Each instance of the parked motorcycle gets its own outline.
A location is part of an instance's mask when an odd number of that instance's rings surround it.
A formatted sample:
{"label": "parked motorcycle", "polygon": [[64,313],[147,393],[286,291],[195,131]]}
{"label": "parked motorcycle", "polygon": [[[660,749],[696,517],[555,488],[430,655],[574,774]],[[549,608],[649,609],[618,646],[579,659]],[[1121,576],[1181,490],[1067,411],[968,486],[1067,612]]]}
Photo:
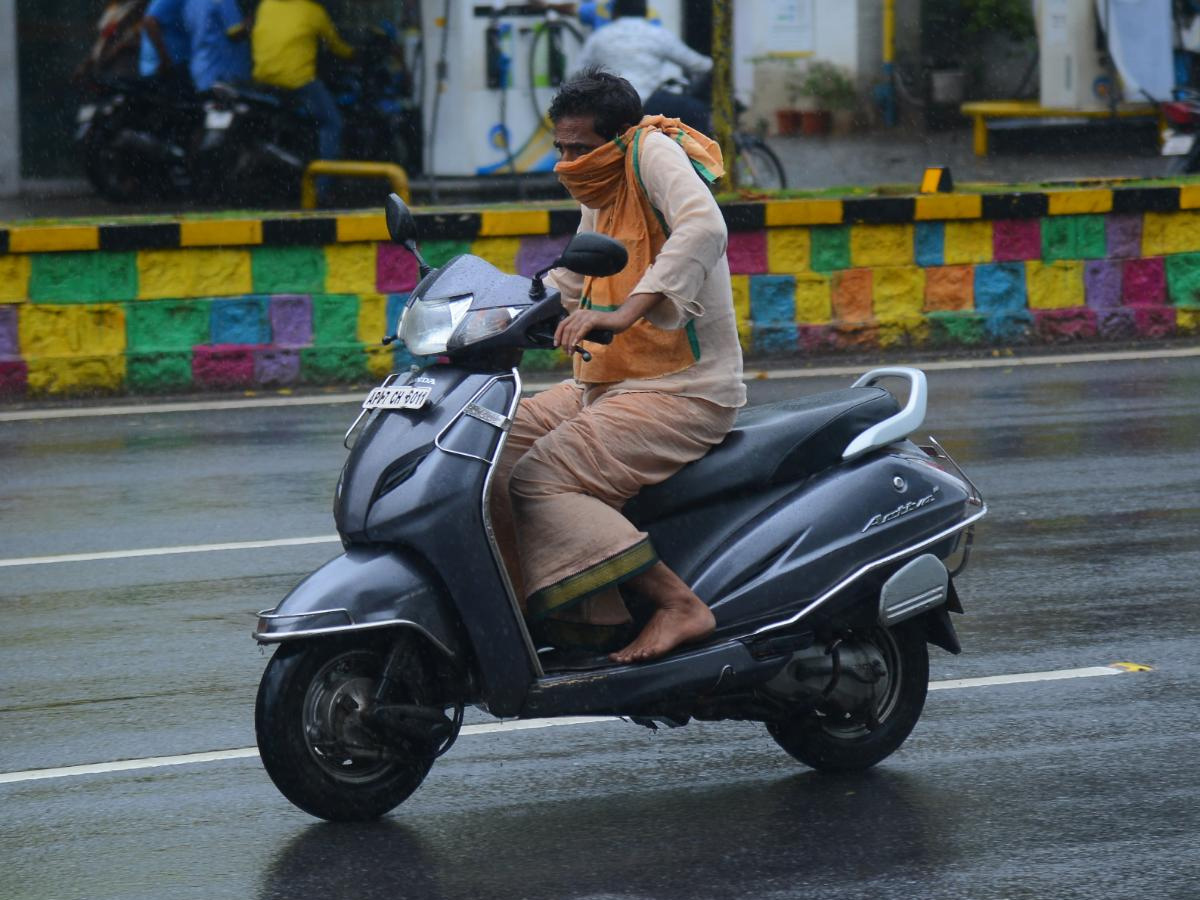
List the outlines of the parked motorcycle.
{"label": "parked motorcycle", "polygon": [[1167,174],[1172,175],[1195,173],[1200,170],[1200,142],[1196,139],[1200,131],[1200,92],[1189,89],[1177,89],[1177,99],[1161,104],[1162,117],[1167,126],[1162,137],[1161,154],[1170,158]]}
{"label": "parked motorcycle", "polygon": [[[236,85],[216,83],[204,100],[204,132],[195,156],[201,196],[224,196],[242,200],[296,198],[304,169],[318,156],[315,122],[293,101],[291,93],[256,84]],[[403,73],[392,72],[387,63],[395,43],[388,33],[373,29],[361,40],[354,60],[329,66],[323,78],[335,99],[343,120],[342,159],[395,162],[410,172],[420,171],[420,150],[419,113],[405,97],[408,91]]]}
{"label": "parked motorcycle", "polygon": [[199,100],[153,78],[116,79],[98,78],[90,86],[93,95],[78,108],[75,142],[86,176],[97,192],[107,199],[118,202],[129,202],[151,197],[180,197],[189,195],[193,184],[189,155],[202,123],[202,112]]}
{"label": "parked motorcycle", "polygon": [[[927,693],[929,642],[956,654],[961,648],[948,613],[962,611],[952,580],[968,561],[974,526],[987,512],[978,490],[941,446],[918,447],[907,438],[923,421],[928,393],[924,374],[913,368],[875,368],[846,389],[745,409],[723,443],[666,481],[643,490],[624,510],[650,536],[660,557],[713,609],[718,625],[710,638],[650,662],[626,665],[534,643],[493,534],[488,508],[494,469],[521,401],[520,359],[525,349],[550,347],[563,311],[560,294],[541,281],[503,273],[481,258],[462,254],[433,271],[419,258],[414,218],[394,194],[386,204],[389,235],[417,256],[422,277],[405,308],[397,334],[412,354],[436,361],[389,378],[370,392],[345,441],[357,434],[337,484],[333,514],[346,551],[308,576],[276,608],[260,613],[254,638],[279,646],[263,674],[256,701],[256,739],[267,774],[290,801],[315,816],[338,821],[377,818],[407,799],[458,735],[469,703],[500,717],[621,716],[645,726],[728,719],[759,721],[787,753],[820,771],[857,771],[873,766],[899,748],[917,722]],[[575,235],[553,266],[600,278],[623,269],[627,257],[621,244],[598,234]],[[904,404],[876,383],[893,376],[909,385]]]}

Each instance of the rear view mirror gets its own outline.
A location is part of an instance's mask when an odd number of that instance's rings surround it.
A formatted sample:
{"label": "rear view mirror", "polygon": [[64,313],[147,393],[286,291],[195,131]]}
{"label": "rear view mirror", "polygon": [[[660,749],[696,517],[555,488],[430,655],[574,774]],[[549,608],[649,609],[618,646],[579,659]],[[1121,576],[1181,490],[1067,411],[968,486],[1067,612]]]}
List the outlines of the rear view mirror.
{"label": "rear view mirror", "polygon": [[620,242],[599,233],[585,232],[574,236],[555,263],[554,267],[562,266],[578,274],[595,277],[605,277],[621,271],[627,265],[628,257],[626,249]]}
{"label": "rear view mirror", "polygon": [[410,210],[401,198],[393,192],[387,198],[385,202],[385,214],[387,229],[390,237],[393,242],[406,245],[415,241],[417,234],[416,222]]}

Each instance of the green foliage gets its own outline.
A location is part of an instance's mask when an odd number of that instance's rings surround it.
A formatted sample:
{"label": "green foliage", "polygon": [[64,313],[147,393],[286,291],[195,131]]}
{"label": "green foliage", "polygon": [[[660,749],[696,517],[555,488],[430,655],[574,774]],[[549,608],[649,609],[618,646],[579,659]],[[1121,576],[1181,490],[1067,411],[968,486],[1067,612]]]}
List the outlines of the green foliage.
{"label": "green foliage", "polygon": [[992,32],[998,32],[1018,41],[1033,37],[1035,33],[1034,21],[1028,0],[962,0],[962,5],[965,15],[965,31],[971,35],[980,35]]}
{"label": "green foliage", "polygon": [[850,73],[845,69],[827,61],[815,60],[807,65],[799,75],[794,85],[796,95],[809,97],[816,101],[821,109],[830,110],[851,110],[857,105],[858,93]]}

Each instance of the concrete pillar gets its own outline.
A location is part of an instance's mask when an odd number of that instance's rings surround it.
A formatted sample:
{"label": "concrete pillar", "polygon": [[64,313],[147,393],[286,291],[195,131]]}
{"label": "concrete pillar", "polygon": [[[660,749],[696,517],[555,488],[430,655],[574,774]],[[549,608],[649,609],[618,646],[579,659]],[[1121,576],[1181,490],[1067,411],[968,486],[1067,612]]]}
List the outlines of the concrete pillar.
{"label": "concrete pillar", "polygon": [[12,196],[18,193],[20,188],[20,127],[18,111],[18,93],[17,20],[16,0],[0,0],[0,196]]}

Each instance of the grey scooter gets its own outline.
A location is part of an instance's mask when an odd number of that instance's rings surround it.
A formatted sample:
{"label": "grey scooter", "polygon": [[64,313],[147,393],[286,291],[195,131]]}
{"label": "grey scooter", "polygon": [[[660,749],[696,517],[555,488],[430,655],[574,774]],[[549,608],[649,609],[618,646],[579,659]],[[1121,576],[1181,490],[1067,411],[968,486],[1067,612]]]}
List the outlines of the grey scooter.
{"label": "grey scooter", "polygon": [[[914,368],[877,368],[842,390],[744,410],[726,440],[703,458],[634,498],[623,511],[650,536],[659,555],[713,609],[718,625],[711,638],[649,663],[619,666],[602,657],[584,659],[534,645],[497,546],[488,513],[493,471],[522,397],[518,363],[525,349],[551,346],[556,323],[564,316],[559,292],[465,254],[432,271],[416,251],[416,221],[394,194],[386,205],[389,233],[418,257],[423,278],[408,300],[398,333],[413,354],[437,359],[372,389],[346,439],[366,419],[337,483],[334,514],[346,551],[307,577],[274,609],[261,613],[254,638],[280,645],[263,674],[256,705],[256,738],[266,770],[286,798],[313,815],[335,821],[383,816],[410,795],[459,733],[466,704],[477,704],[498,717],[532,718],[590,714],[622,716],[646,726],[724,719],[759,720],[788,754],[827,772],[868,769],[896,750],[911,732],[923,708],[928,680],[928,642],[957,654],[961,648],[947,612],[962,612],[952,580],[967,562],[974,525],[987,511],[978,490],[940,446],[918,447],[907,438],[923,422],[927,393],[925,375]],[[623,246],[598,234],[573,237],[555,265],[598,278],[613,274],[627,262]],[[909,382],[904,404],[875,383],[889,376]]]}

